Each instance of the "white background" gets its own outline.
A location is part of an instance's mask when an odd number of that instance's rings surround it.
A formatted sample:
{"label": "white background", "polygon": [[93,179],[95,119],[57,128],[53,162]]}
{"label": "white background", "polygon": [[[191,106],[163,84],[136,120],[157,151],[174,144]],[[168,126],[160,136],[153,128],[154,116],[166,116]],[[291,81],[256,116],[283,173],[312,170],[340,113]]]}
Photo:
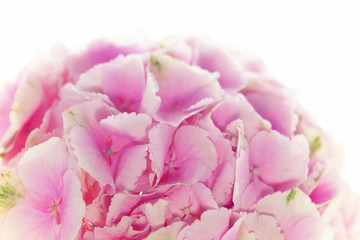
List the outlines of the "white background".
{"label": "white background", "polygon": [[262,57],[275,76],[287,85],[301,91],[300,100],[326,130],[334,134],[339,141],[343,143],[347,156],[347,161],[343,173],[344,177],[350,180],[353,188],[360,193],[360,110],[359,106],[360,100],[360,1],[293,1],[289,0],[245,1],[184,1],[130,1],[75,1],[8,1],[0,0],[0,81],[11,80],[23,65],[30,62],[36,52],[47,52],[54,43],[62,42],[67,46],[79,46],[97,37],[114,38],[133,35],[138,31],[143,31],[155,40],[159,40],[164,36],[171,33],[181,33],[191,35],[205,34],[218,41],[237,46],[242,49],[252,49]]}

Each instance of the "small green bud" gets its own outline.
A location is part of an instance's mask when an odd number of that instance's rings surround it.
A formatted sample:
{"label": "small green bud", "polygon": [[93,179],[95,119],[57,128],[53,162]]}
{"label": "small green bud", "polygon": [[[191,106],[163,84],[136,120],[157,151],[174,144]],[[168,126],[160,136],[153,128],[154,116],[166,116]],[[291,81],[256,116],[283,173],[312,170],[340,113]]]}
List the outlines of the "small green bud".
{"label": "small green bud", "polygon": [[321,148],[322,144],[320,136],[319,135],[315,137],[310,143],[310,155],[312,155],[318,150]]}
{"label": "small green bud", "polygon": [[286,202],[287,204],[292,200],[295,198],[296,193],[296,189],[292,188],[294,189],[291,189],[289,193],[286,197]]}
{"label": "small green bud", "polygon": [[158,61],[154,55],[151,55],[150,60],[150,62],[151,66],[155,67],[158,72],[161,70],[161,65],[159,61]]}

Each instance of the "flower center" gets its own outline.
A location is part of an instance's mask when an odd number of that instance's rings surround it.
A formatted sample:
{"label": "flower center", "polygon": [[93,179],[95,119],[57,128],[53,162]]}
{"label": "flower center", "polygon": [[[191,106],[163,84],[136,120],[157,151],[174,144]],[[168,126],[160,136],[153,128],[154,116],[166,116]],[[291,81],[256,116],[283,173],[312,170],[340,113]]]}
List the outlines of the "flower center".
{"label": "flower center", "polygon": [[251,171],[254,176],[257,176],[259,173],[259,169],[257,168],[253,168]]}
{"label": "flower center", "polygon": [[190,214],[190,209],[187,207],[183,210],[186,215],[189,214]]}
{"label": "flower center", "polygon": [[62,203],[62,199],[59,199],[61,200],[56,203],[55,201],[54,201],[50,209],[50,212],[55,212],[56,220],[56,222],[59,226],[61,223],[61,218],[58,207],[60,207],[58,206]]}
{"label": "flower center", "polygon": [[126,112],[130,113],[131,111],[131,102],[130,104],[126,102],[125,101],[123,98],[119,98],[119,108],[120,108],[119,110],[123,112]]}
{"label": "flower center", "polygon": [[0,188],[0,215],[4,212],[16,205],[19,201],[20,199],[24,197],[23,192],[24,194],[25,190],[22,184],[18,178],[17,179],[16,175],[9,171],[10,172],[7,172],[1,173]]}
{"label": "flower center", "polygon": [[112,149],[111,148],[107,148],[106,151],[107,154],[111,154],[112,153]]}

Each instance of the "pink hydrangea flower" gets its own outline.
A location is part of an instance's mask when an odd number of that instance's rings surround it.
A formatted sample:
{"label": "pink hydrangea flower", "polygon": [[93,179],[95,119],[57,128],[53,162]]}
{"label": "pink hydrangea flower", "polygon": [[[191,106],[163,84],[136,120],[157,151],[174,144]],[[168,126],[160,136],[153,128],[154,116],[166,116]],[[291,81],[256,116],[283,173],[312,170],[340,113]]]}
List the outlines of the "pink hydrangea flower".
{"label": "pink hydrangea flower", "polygon": [[116,44],[103,40],[95,42],[81,52],[73,52],[60,48],[25,69],[17,80],[1,89],[0,102],[0,239],[25,239],[68,240],[75,239],[220,240],[254,240],[258,239],[285,240],[356,240],[360,234],[360,211],[359,198],[341,177],[344,153],[331,136],[322,130],[298,103],[297,93],[278,82],[269,72],[262,61],[254,55],[220,45],[209,39],[170,36],[158,43],[146,38]]}
{"label": "pink hydrangea flower", "polygon": [[16,169],[18,177],[24,185],[26,190],[24,203],[15,206],[8,211],[0,230],[1,239],[71,239],[75,237],[81,224],[81,220],[85,211],[85,205],[80,188],[80,182],[75,172],[70,169],[65,146],[59,138],[51,138],[51,139],[28,150],[22,157]]}

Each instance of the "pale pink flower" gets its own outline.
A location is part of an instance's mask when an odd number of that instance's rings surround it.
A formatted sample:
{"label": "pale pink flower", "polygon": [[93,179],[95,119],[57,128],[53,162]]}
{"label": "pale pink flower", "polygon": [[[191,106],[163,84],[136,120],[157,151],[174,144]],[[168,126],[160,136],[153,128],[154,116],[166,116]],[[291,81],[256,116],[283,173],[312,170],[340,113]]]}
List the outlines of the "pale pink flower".
{"label": "pale pink flower", "polygon": [[[123,113],[113,116],[113,110],[104,103],[97,101],[88,101],[71,107],[66,111],[64,116],[66,131],[69,132],[69,143],[78,161],[81,168],[89,174],[104,187],[108,186],[112,188],[112,191],[119,190],[127,190],[134,189],[138,178],[146,168],[147,162],[146,158],[147,154],[147,134],[152,122],[151,118],[147,114]],[[132,128],[133,123],[138,127]]]}
{"label": "pale pink flower", "polygon": [[80,189],[80,182],[77,176],[73,170],[69,169],[65,145],[57,138],[52,138],[47,141],[28,150],[21,159],[17,167],[17,175],[24,185],[26,189],[25,198],[25,203],[17,205],[9,210],[5,218],[0,230],[1,239],[71,239],[75,237],[80,228],[82,218],[85,210],[85,206]]}

